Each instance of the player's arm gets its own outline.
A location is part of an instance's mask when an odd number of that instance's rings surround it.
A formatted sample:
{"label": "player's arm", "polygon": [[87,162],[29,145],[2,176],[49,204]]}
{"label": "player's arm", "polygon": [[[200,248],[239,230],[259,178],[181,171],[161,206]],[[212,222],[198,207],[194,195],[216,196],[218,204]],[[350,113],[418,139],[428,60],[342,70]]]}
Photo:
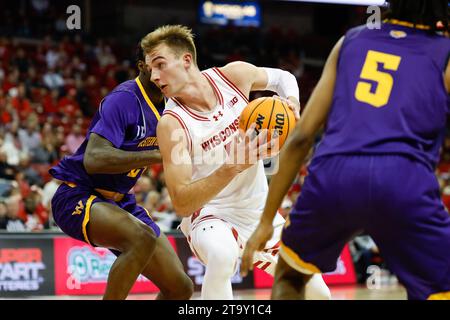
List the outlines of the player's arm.
{"label": "player's arm", "polygon": [[280,206],[285,195],[288,191],[312,145],[316,134],[325,122],[331,106],[334,90],[338,57],[343,38],[341,38],[330,53],[326,63],[321,77],[310,98],[300,121],[293,132],[289,137],[285,145],[280,153],[280,165],[278,173],[272,177],[269,187],[268,195],[261,220],[257,228],[247,243],[243,256],[241,269],[242,274],[246,275],[247,271],[252,268],[253,255],[256,250],[262,250],[273,233],[273,228],[272,223],[277,211]]}
{"label": "player's arm", "polygon": [[202,207],[217,195],[239,173],[234,167],[224,165],[205,178],[196,181],[192,181],[192,165],[189,151],[189,142],[186,134],[178,121],[174,116],[168,115],[164,115],[159,122],[157,129],[157,136],[163,161],[165,180],[174,208],[177,214],[185,217],[190,215],[197,210]]}
{"label": "player's arm", "polygon": [[275,68],[258,67],[249,63],[241,61],[235,61],[237,62],[232,62],[221,68],[219,70],[244,93],[248,96],[251,91],[269,90],[275,92],[279,96],[286,99],[290,102],[289,105],[295,112],[296,116],[299,116],[300,109],[299,94],[299,87],[295,76],[289,72],[281,69]]}
{"label": "player's arm", "polygon": [[154,163],[161,162],[160,154],[158,150],[126,151],[120,149],[125,140],[130,128],[134,129],[138,120],[142,116],[137,99],[134,95],[128,92],[115,92],[108,96],[103,102],[99,111],[99,118],[95,125],[90,129],[90,134],[83,161],[86,171],[90,174],[110,174],[125,173],[131,170],[144,167]]}
{"label": "player's arm", "polygon": [[135,151],[134,152],[122,150],[114,147],[110,141],[95,133],[91,133],[89,139],[84,156],[84,164],[86,171],[90,174],[111,174],[124,173],[135,169],[144,167],[152,164],[161,162],[161,156],[159,150]]}

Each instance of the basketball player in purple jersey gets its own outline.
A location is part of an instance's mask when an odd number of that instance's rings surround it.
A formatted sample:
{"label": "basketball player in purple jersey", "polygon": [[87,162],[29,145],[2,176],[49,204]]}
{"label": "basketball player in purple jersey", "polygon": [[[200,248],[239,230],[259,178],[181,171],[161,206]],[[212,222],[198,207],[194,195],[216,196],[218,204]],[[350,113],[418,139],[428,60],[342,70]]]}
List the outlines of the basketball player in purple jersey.
{"label": "basketball player in purple jersey", "polygon": [[272,220],[311,146],[320,127],[326,123],[326,129],[322,140],[314,154],[302,192],[285,225],[272,294],[273,299],[304,299],[304,284],[315,273],[335,270],[337,259],[345,244],[364,230],[374,239],[389,267],[405,287],[409,299],[450,299],[450,218],[441,201],[438,183],[434,173],[445,131],[449,104],[450,68],[448,61],[450,50],[450,40],[436,32],[436,26],[448,26],[447,0],[391,0],[387,20],[381,25],[381,29],[370,30],[364,26],[351,29],[334,47],[326,63],[322,76],[307,105],[302,118],[280,155],[280,171],[272,179],[264,212],[259,225],[248,242],[243,258],[242,273],[252,268],[251,262],[254,252],[261,249],[272,234]]}
{"label": "basketball player in purple jersey", "polygon": [[65,158],[56,166],[50,169],[51,176],[64,182],[58,189],[52,200],[52,208],[55,221],[66,234],[91,245],[109,248],[117,257],[110,270],[104,299],[125,299],[140,273],[148,278],[161,290],[157,299],[189,299],[193,292],[193,283],[185,273],[181,262],[165,236],[151,218],[147,210],[137,205],[134,195],[129,192],[148,165],[161,162],[156,136],[156,127],[166,103],[160,90],[150,81],[150,75],[145,66],[142,49],[139,44],[137,55],[137,66],[140,72],[136,79],[127,81],[117,86],[101,103],[99,110],[93,118],[86,139],[74,155]]}

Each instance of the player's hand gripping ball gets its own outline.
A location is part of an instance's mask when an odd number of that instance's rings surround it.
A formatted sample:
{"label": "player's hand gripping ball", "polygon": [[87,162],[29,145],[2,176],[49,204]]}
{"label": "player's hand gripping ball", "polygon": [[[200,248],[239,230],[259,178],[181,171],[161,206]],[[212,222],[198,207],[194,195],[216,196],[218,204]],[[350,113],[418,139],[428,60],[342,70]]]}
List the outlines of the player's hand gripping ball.
{"label": "player's hand gripping ball", "polygon": [[280,99],[272,97],[262,97],[252,101],[245,107],[240,116],[239,126],[245,133],[252,123],[256,124],[255,130],[257,135],[263,129],[268,129],[268,140],[269,142],[275,130],[278,134],[279,140],[279,148],[281,148],[285,142],[288,136],[294,129],[296,121],[293,111],[289,107],[286,102]]}

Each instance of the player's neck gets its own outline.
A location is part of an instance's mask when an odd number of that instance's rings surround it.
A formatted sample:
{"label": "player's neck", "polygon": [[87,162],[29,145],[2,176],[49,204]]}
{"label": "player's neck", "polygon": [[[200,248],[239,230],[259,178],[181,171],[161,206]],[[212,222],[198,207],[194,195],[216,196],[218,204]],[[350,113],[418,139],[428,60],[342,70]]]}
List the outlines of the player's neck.
{"label": "player's neck", "polygon": [[191,75],[191,81],[187,83],[185,87],[176,98],[188,107],[194,110],[202,112],[207,112],[213,110],[216,106],[218,102],[215,92],[208,80],[199,72]]}

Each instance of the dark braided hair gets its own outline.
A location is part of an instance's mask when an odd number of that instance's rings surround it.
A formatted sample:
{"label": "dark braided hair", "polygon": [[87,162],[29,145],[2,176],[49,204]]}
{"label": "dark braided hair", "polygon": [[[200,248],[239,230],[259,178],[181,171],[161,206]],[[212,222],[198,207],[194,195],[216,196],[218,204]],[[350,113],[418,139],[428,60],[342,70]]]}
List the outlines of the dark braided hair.
{"label": "dark braided hair", "polygon": [[448,22],[448,0],[388,0],[389,4],[389,9],[386,15],[386,18],[391,19],[395,19],[409,22],[415,24],[413,25],[420,24],[425,25],[430,27],[432,31],[438,30],[436,23],[441,21],[444,27],[439,29],[449,31]]}

